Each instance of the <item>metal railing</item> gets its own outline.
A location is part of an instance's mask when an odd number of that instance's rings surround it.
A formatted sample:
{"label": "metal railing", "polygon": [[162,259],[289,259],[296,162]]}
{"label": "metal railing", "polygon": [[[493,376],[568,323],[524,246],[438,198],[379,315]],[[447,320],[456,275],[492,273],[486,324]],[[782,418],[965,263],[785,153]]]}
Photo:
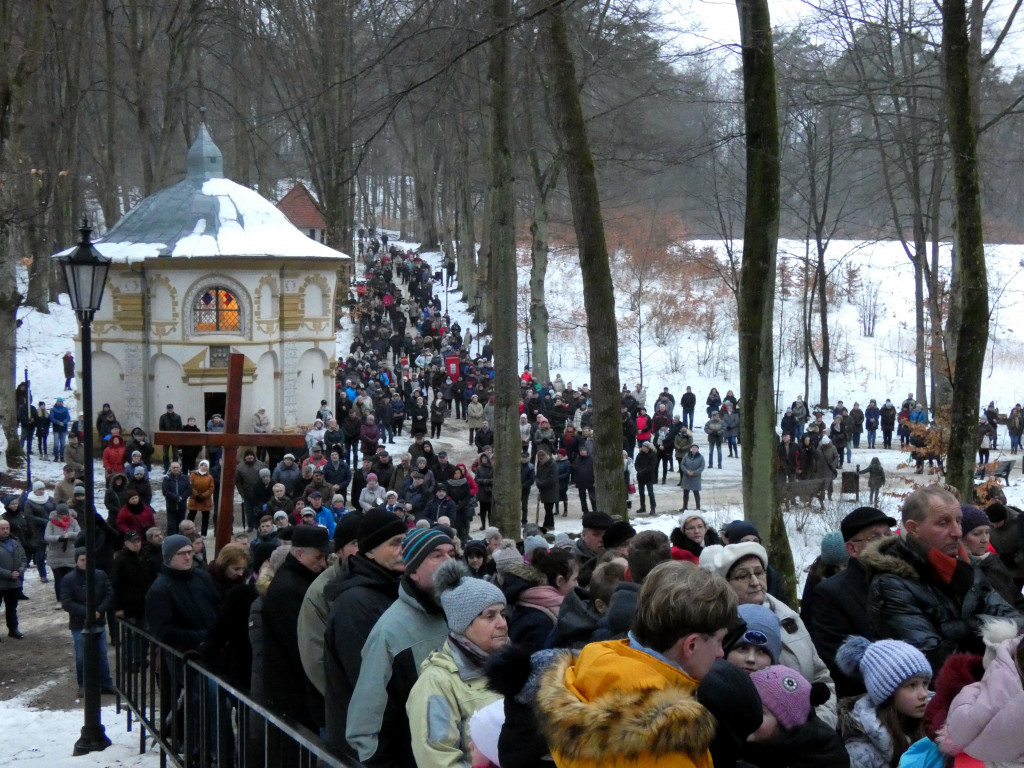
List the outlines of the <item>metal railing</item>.
{"label": "metal railing", "polygon": [[128,732],[138,723],[140,755],[150,748],[159,748],[161,768],[167,768],[168,763],[178,768],[259,768],[337,766],[341,768],[362,768],[361,764],[335,754],[320,737],[301,725],[272,711],[209,670],[196,660],[169,647],[132,622],[117,620],[117,633],[115,686],[118,692],[117,712],[126,711]]}

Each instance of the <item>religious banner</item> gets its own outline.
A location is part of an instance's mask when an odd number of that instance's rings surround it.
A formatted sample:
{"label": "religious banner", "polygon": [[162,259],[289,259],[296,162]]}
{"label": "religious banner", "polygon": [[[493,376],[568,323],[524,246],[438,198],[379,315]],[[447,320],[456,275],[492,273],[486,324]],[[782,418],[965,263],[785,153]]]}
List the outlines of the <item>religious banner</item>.
{"label": "religious banner", "polygon": [[458,380],[460,376],[460,370],[459,355],[447,355],[445,358],[445,364],[448,375],[452,377],[453,380]]}

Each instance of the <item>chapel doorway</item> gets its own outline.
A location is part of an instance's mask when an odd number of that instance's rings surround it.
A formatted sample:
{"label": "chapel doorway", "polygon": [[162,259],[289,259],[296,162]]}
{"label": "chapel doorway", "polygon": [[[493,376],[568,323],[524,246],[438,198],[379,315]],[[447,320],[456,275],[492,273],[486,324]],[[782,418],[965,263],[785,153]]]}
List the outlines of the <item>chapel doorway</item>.
{"label": "chapel doorway", "polygon": [[214,414],[219,414],[226,420],[226,392],[206,392],[204,395],[204,422],[200,426],[203,431],[206,431],[206,425],[211,419]]}

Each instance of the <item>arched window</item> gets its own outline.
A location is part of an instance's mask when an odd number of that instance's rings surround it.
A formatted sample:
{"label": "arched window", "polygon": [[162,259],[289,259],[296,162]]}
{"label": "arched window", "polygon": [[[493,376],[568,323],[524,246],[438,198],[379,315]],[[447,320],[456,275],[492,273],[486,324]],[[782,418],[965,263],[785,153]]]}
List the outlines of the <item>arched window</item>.
{"label": "arched window", "polygon": [[211,287],[198,294],[192,309],[193,328],[196,333],[241,333],[241,310],[235,292],[229,289],[221,287]]}

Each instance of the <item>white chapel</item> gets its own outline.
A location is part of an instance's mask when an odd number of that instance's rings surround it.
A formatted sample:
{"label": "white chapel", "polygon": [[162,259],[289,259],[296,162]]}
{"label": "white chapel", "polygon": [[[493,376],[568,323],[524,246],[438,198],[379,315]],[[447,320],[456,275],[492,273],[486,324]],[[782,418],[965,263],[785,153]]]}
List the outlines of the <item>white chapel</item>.
{"label": "white chapel", "polygon": [[183,421],[193,415],[202,430],[213,413],[224,413],[228,356],[234,351],[245,355],[241,418],[241,430],[248,431],[251,414],[264,407],[274,429],[309,424],[322,398],[333,403],[337,291],[348,292],[344,275],[352,258],[313,240],[289,222],[283,213],[256,192],[223,177],[223,158],[204,125],[187,154],[187,177],[141,201],[95,244],[97,250],[112,261],[102,307],[93,324],[93,413],[108,402],[125,430],[140,425],[152,434],[167,404],[173,404]]}

